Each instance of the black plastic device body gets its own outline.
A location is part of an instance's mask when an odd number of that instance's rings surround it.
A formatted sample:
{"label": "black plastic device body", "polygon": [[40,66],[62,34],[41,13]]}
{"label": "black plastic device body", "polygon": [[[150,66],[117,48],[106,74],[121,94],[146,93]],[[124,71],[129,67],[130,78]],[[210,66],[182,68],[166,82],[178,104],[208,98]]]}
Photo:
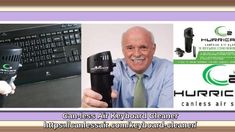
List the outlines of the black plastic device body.
{"label": "black plastic device body", "polygon": [[192,51],[192,46],[194,34],[193,35],[193,30],[190,26],[188,29],[187,27],[184,31],[185,43],[185,50],[187,53],[191,53]]}
{"label": "black plastic device body", "polygon": [[[22,49],[17,46],[13,45],[5,44],[0,44],[0,80],[3,80],[7,82],[8,83],[10,83],[12,77],[16,75],[20,64],[21,60]],[[0,95],[0,107],[2,107],[4,102],[4,95]]]}
{"label": "black plastic device body", "polygon": [[98,53],[87,58],[87,72],[90,73],[90,77],[92,90],[93,90],[101,94],[103,98],[101,100],[107,103],[109,108],[112,107],[112,103],[111,92],[112,92],[111,87],[113,84],[113,80],[114,76],[110,74],[113,70],[113,68],[115,65],[112,61],[112,59],[110,51],[106,51],[104,52]]}

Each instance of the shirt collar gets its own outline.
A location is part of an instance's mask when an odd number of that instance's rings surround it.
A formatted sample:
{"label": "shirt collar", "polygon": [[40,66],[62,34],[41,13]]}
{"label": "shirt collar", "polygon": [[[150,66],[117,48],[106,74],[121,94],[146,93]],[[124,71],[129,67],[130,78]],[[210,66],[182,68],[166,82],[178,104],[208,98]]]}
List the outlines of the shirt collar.
{"label": "shirt collar", "polygon": [[[127,71],[130,77],[136,76],[135,75],[136,73],[128,66],[124,58],[123,61],[125,65],[123,66],[125,66],[125,70]],[[150,65],[143,74],[144,74],[144,76],[150,77],[153,70],[152,71],[153,67],[153,64],[151,63]]]}

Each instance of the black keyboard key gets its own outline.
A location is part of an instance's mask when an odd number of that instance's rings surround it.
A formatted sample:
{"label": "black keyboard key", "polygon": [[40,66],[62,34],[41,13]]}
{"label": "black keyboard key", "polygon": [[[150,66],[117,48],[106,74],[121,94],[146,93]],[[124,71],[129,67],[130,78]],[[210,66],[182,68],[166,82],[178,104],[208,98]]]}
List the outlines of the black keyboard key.
{"label": "black keyboard key", "polygon": [[46,59],[45,55],[41,55],[43,56],[40,56],[40,60],[42,61],[46,60]]}
{"label": "black keyboard key", "polygon": [[74,45],[76,44],[76,41],[75,40],[71,40],[71,44]]}
{"label": "black keyboard key", "polygon": [[68,33],[73,33],[75,31],[72,29],[68,31],[70,32]]}
{"label": "black keyboard key", "polygon": [[[20,40],[25,40],[25,39],[24,35],[23,37],[20,37]],[[5,40],[5,42],[6,42],[6,41]]]}
{"label": "black keyboard key", "polygon": [[45,48],[48,49],[51,47],[51,44],[49,43],[45,45]]}
{"label": "black keyboard key", "polygon": [[60,64],[68,62],[67,61],[67,59],[66,58],[62,58],[60,59],[56,59],[55,62],[56,64]]}
{"label": "black keyboard key", "polygon": [[29,41],[25,41],[25,46],[30,46],[30,42]]}
{"label": "black keyboard key", "polygon": [[75,38],[78,39],[80,38],[80,35],[79,34],[75,34]]}
{"label": "black keyboard key", "polygon": [[64,40],[69,40],[69,35],[65,35],[64,38]]}
{"label": "black keyboard key", "polygon": [[52,49],[48,49],[48,54],[52,54],[53,52],[53,50]]}
{"label": "black keyboard key", "polygon": [[45,65],[48,66],[56,64],[55,63],[55,61],[53,60],[47,60],[49,61],[45,61]]}
{"label": "black keyboard key", "polygon": [[72,45],[71,44],[70,41],[65,41],[65,45],[68,46]]}
{"label": "black keyboard key", "polygon": [[56,42],[56,46],[59,47],[64,46],[64,43],[62,42]]}
{"label": "black keyboard key", "polygon": [[76,39],[76,43],[79,44],[81,43],[81,40],[80,39]]}
{"label": "black keyboard key", "polygon": [[51,38],[47,38],[47,43],[51,43],[52,41],[52,39]]}
{"label": "black keyboard key", "polygon": [[36,57],[36,54],[33,50],[31,53],[30,51],[30,56],[34,57],[35,55]]}
{"label": "black keyboard key", "polygon": [[55,48],[56,46],[56,44],[55,43],[51,43],[51,48]]}
{"label": "black keyboard key", "polygon": [[25,59],[26,58],[29,58],[30,56],[30,52],[29,54],[28,52],[24,54]]}
{"label": "black keyboard key", "polygon": [[42,37],[45,37],[46,35],[47,34],[43,33],[39,35]]}
{"label": "black keyboard key", "polygon": [[68,56],[69,62],[74,62],[74,58],[75,57],[71,56],[69,58]]}
{"label": "black keyboard key", "polygon": [[45,66],[45,62],[43,61],[42,61],[38,63],[38,67],[44,67]]}
{"label": "black keyboard key", "polygon": [[37,38],[37,35],[31,35],[31,38]]}
{"label": "black keyboard key", "polygon": [[62,34],[67,34],[68,32],[68,30],[66,30],[62,32],[64,33]]}
{"label": "black keyboard key", "polygon": [[40,50],[41,50],[45,49],[45,45],[44,44],[40,44],[42,45],[39,45]]}
{"label": "black keyboard key", "polygon": [[52,59],[51,56],[52,55],[46,55],[46,60],[48,60]]}
{"label": "black keyboard key", "polygon": [[38,56],[42,55],[41,51],[39,50],[37,51],[36,52],[37,57]]}
{"label": "black keyboard key", "polygon": [[74,29],[74,32],[79,32],[79,29]]}
{"label": "black keyboard key", "polygon": [[31,36],[26,36],[26,39],[31,39]]}
{"label": "black keyboard key", "polygon": [[23,60],[23,64],[25,64],[29,62],[29,59],[28,58],[24,58]]}
{"label": "black keyboard key", "polygon": [[35,45],[34,48],[35,50],[39,50],[39,46],[37,45]]}
{"label": "black keyboard key", "polygon": [[19,46],[22,47],[24,47],[24,42],[19,42]]}
{"label": "black keyboard key", "polygon": [[72,50],[72,55],[74,55],[74,56],[79,54],[78,50]]}
{"label": "black keyboard key", "polygon": [[74,56],[74,60],[76,61],[80,61],[80,60],[79,56]]}
{"label": "black keyboard key", "polygon": [[47,43],[47,39],[46,38],[42,38],[41,41],[41,43]]}
{"label": "black keyboard key", "polygon": [[34,62],[34,58],[29,58],[29,63],[33,63]]}
{"label": "black keyboard key", "polygon": [[27,47],[29,52],[33,51],[34,48],[32,47]]}
{"label": "black keyboard key", "polygon": [[57,42],[62,40],[60,36],[56,36],[52,38],[53,40],[53,42]]}
{"label": "black keyboard key", "polygon": [[70,39],[74,39],[74,34],[70,34],[69,37]]}
{"label": "black keyboard key", "polygon": [[[19,37],[15,37],[14,40],[16,41],[20,40]],[[0,43],[5,41],[0,40]]]}
{"label": "black keyboard key", "polygon": [[46,33],[46,36],[51,36],[51,33]]}
{"label": "black keyboard key", "polygon": [[53,59],[58,58],[62,58],[66,56],[65,53],[60,53],[56,54],[52,54],[52,57]]}
{"label": "black keyboard key", "polygon": [[42,54],[45,55],[48,53],[46,49],[44,50],[42,50]]}
{"label": "black keyboard key", "polygon": [[41,40],[40,39],[36,39],[36,45],[37,45],[41,44]]}
{"label": "black keyboard key", "polygon": [[56,32],[52,32],[51,34],[52,36],[56,35]]}
{"label": "black keyboard key", "polygon": [[34,58],[35,62],[39,62],[40,61],[40,57],[38,56],[37,56]]}
{"label": "black keyboard key", "polygon": [[64,47],[60,47],[56,48],[53,48],[53,52],[55,53],[64,52],[65,48],[64,50]]}
{"label": "black keyboard key", "polygon": [[36,44],[36,40],[31,40],[30,43],[31,46],[34,46]]}
{"label": "black keyboard key", "polygon": [[61,31],[57,31],[56,33],[57,35],[61,35],[63,33]]}

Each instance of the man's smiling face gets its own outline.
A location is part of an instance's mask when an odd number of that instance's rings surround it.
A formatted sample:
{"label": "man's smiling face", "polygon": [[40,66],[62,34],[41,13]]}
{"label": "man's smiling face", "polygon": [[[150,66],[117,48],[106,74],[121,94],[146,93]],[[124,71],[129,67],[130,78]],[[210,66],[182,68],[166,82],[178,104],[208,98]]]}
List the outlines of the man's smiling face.
{"label": "man's smiling face", "polygon": [[149,66],[151,64],[154,53],[156,48],[151,35],[152,35],[150,32],[145,29],[141,27],[133,27],[123,34],[122,43],[122,50],[126,61],[129,67],[135,72],[139,74],[143,73]]}

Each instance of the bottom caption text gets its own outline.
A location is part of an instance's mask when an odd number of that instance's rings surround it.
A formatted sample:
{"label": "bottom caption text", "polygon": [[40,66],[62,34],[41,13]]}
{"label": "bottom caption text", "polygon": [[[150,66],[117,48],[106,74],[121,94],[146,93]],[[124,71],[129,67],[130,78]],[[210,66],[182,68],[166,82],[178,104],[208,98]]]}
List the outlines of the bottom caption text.
{"label": "bottom caption text", "polygon": [[53,121],[44,121],[43,126],[45,128],[52,129],[56,129],[75,128],[116,128],[126,128],[143,129],[154,129],[173,128],[196,128],[197,126],[197,122],[195,121],[155,121],[157,122],[149,121],[123,121],[119,122],[109,121],[95,121],[91,122],[83,121],[77,122],[79,121],[65,121],[61,122]]}

